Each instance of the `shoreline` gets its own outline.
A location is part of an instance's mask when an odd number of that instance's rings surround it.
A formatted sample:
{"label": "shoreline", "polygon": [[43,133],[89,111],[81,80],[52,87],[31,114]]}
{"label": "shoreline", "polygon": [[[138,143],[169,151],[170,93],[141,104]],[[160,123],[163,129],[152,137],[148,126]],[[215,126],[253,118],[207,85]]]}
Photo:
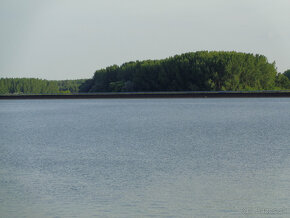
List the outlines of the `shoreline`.
{"label": "shoreline", "polygon": [[9,95],[0,95],[0,100],[11,99],[11,100],[16,99],[115,99],[133,99],[139,98],[143,99],[148,98],[265,98],[286,97],[290,97],[290,91],[253,91],[237,92],[233,91],[207,92],[200,91],[198,92],[134,92],[112,93],[89,93],[67,94],[21,94],[17,95],[13,94]]}

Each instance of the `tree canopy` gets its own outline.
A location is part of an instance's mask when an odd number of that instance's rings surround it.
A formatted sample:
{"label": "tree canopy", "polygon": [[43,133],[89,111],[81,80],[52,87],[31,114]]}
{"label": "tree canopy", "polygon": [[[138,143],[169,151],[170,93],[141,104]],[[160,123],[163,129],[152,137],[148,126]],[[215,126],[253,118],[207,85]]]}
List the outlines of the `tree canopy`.
{"label": "tree canopy", "polygon": [[269,63],[266,57],[262,55],[258,55],[236,52],[215,52],[202,51],[198,52],[181,54],[161,60],[150,60],[130,62],[122,64],[121,66],[115,65],[96,71],[90,83],[90,87],[86,87],[88,92],[112,92],[141,91],[219,91],[228,90],[235,91],[258,90],[265,90],[284,89],[287,87],[277,87],[277,83],[284,86],[287,82],[284,75],[282,76],[277,74],[275,63]]}
{"label": "tree canopy", "polygon": [[285,71],[284,74],[289,80],[290,78],[290,69],[289,69]]}
{"label": "tree canopy", "polygon": [[0,81],[0,94],[48,94],[71,93],[78,93],[79,91],[79,87],[87,80],[71,80],[55,81],[51,81],[39,79],[31,78],[1,78]]}
{"label": "tree canopy", "polygon": [[49,94],[68,93],[91,92],[136,92],[173,91],[234,91],[269,90],[281,90],[290,89],[290,70],[285,71],[283,74],[277,72],[275,63],[269,63],[266,57],[262,55],[237,52],[211,51],[201,51],[197,52],[187,53],[160,60],[149,60],[129,62],[119,65],[114,65],[96,71],[92,79],[52,81],[30,78],[17,78],[13,79],[5,78],[0,79],[0,94]]}

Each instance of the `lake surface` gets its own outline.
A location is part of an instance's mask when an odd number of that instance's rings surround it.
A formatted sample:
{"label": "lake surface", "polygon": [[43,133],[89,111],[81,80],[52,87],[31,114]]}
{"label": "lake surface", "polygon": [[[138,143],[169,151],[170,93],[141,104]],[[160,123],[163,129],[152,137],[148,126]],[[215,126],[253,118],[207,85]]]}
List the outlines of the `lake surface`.
{"label": "lake surface", "polygon": [[251,99],[127,99],[57,100],[0,100],[0,217],[177,217],[290,217],[290,98]]}

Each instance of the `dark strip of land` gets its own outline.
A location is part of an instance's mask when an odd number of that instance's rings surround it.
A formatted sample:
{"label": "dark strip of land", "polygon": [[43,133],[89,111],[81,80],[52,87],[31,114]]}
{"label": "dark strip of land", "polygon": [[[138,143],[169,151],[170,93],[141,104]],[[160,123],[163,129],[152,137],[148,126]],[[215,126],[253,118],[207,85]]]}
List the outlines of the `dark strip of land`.
{"label": "dark strip of land", "polygon": [[256,98],[263,97],[261,98],[272,97],[290,97],[290,91],[261,91],[241,92],[237,92],[226,91],[222,92],[135,92],[113,93],[89,93],[67,94],[23,94],[15,95],[17,94],[5,95],[0,95],[0,99],[96,99],[127,98],[125,99],[134,98]]}

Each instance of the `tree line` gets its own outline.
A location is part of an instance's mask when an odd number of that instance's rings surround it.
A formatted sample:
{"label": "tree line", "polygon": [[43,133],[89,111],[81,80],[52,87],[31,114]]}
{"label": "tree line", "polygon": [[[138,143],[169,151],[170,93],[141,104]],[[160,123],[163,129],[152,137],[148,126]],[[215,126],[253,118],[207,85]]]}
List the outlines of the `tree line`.
{"label": "tree line", "polygon": [[130,62],[122,64],[121,66],[115,65],[96,71],[92,79],[84,87],[83,91],[94,92],[128,92],[133,91],[137,92],[142,91],[238,91],[263,90],[279,90],[290,89],[289,74],[278,74],[274,63],[269,63],[265,56],[236,52],[215,52],[201,51],[199,52],[187,53],[160,60],[150,60]]}
{"label": "tree line", "polygon": [[198,51],[175,56],[160,60],[151,60],[128,62],[121,65],[114,65],[96,71],[92,79],[53,81],[30,78],[4,78],[0,79],[0,94],[51,94],[68,93],[91,92],[128,92],[181,91],[243,91],[266,90],[283,90],[290,89],[290,69],[283,73],[278,73],[274,63],[269,63],[266,57],[262,55],[237,52],[211,51]]}
{"label": "tree line", "polygon": [[70,80],[52,81],[33,78],[1,78],[0,81],[0,94],[57,94],[74,93],[78,93],[81,85],[86,81],[85,79],[79,80]]}

